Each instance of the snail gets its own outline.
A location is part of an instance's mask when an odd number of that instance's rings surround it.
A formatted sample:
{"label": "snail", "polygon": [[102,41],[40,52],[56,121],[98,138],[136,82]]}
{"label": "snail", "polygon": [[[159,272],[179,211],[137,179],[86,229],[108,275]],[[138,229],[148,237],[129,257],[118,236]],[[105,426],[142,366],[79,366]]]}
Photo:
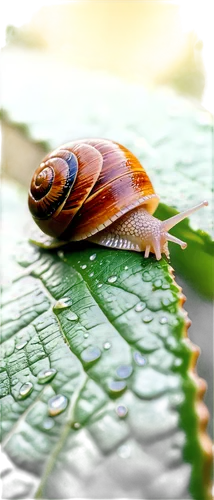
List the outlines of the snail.
{"label": "snail", "polygon": [[58,246],[65,242],[82,240],[87,239],[103,246],[140,252],[143,251],[146,259],[152,251],[159,261],[163,252],[169,259],[168,240],[177,244],[186,249],[187,244],[167,232],[179,222],[208,203],[204,201],[198,205],[174,216],[164,221],[160,221],[152,215],[158,206],[159,199],[145,170],[136,157],[127,149],[114,141],[103,139],[87,139],[70,142],[61,146],[46,156],[35,172],[32,179],[29,194],[29,208],[34,220],[43,232],[58,239],[54,246]]}

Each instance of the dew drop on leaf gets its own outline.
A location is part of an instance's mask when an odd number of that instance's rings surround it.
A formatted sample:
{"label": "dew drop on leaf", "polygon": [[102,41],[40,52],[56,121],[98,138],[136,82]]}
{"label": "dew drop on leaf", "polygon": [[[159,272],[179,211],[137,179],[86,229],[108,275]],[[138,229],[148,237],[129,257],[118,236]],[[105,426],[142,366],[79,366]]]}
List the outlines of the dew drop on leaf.
{"label": "dew drop on leaf", "polygon": [[59,414],[65,410],[68,404],[68,399],[63,395],[57,394],[59,395],[54,396],[48,400],[48,412],[50,416],[55,416]]}
{"label": "dew drop on leaf", "polygon": [[88,333],[84,333],[84,335],[83,335],[85,339],[87,339],[89,335]]}
{"label": "dew drop on leaf", "polygon": [[152,321],[153,319],[153,317],[151,315],[147,315],[142,318],[142,319],[144,323],[148,323]]}
{"label": "dew drop on leaf", "polygon": [[73,428],[77,430],[81,427],[80,423],[79,422],[75,422],[73,425]]}
{"label": "dew drop on leaf", "polygon": [[78,318],[77,314],[72,311],[68,313],[67,316],[66,316],[69,321],[74,321],[78,320]]}
{"label": "dew drop on leaf", "polygon": [[125,379],[128,378],[131,374],[133,370],[133,369],[131,365],[122,365],[118,367],[116,371],[118,377],[123,378],[121,379]]}
{"label": "dew drop on leaf", "polygon": [[37,377],[38,379],[38,383],[40,384],[44,384],[48,382],[53,379],[57,372],[54,368],[48,368],[50,369],[45,369],[40,372]]}
{"label": "dew drop on leaf", "polygon": [[99,359],[101,355],[101,352],[99,348],[95,346],[90,346],[83,350],[80,356],[83,362],[88,363],[93,362]]}
{"label": "dew drop on leaf", "polygon": [[109,277],[108,280],[109,283],[115,283],[117,279],[117,276],[114,275],[114,276]]}
{"label": "dew drop on leaf", "polygon": [[17,350],[21,350],[23,348],[27,345],[27,340],[22,340],[24,341],[20,341],[20,342],[16,344],[16,348]]}
{"label": "dew drop on leaf", "polygon": [[102,282],[101,284],[100,282],[97,287],[100,288],[103,286]]}
{"label": "dew drop on leaf", "polygon": [[89,277],[93,277],[94,276],[94,272],[93,272],[89,274]]}
{"label": "dew drop on leaf", "polygon": [[82,268],[80,269],[84,269],[83,270],[87,268],[87,265],[86,264],[79,266]]}
{"label": "dew drop on leaf", "polygon": [[109,350],[111,347],[111,343],[107,341],[107,342],[104,343],[103,346],[105,350]]}
{"label": "dew drop on leaf", "polygon": [[143,302],[139,302],[135,307],[135,311],[137,312],[141,312],[142,311],[146,308],[146,304]]}
{"label": "dew drop on leaf", "polygon": [[47,430],[50,430],[55,424],[54,420],[51,418],[46,418],[44,422],[43,423],[43,428]]}
{"label": "dew drop on leaf", "polygon": [[96,259],[96,254],[92,254],[90,257],[90,260],[93,261]]}
{"label": "dew drop on leaf", "polygon": [[116,409],[116,411],[117,415],[121,418],[123,418],[127,415],[128,411],[127,407],[123,405],[118,405]]}
{"label": "dew drop on leaf", "polygon": [[168,321],[167,317],[164,316],[160,318],[159,323],[162,324],[167,324],[168,322]]}
{"label": "dew drop on leaf", "polygon": [[140,354],[142,353],[136,352],[134,354],[134,359],[137,365],[142,366],[144,366],[146,364],[146,360],[145,357],[144,357]]}
{"label": "dew drop on leaf", "polygon": [[166,307],[170,305],[171,302],[169,298],[164,298],[162,301],[163,306],[167,306]]}
{"label": "dew drop on leaf", "polygon": [[19,393],[19,397],[22,399],[24,399],[32,392],[33,388],[33,384],[31,382],[27,382],[21,386]]}
{"label": "dew drop on leaf", "polygon": [[126,382],[124,381],[117,381],[113,380],[109,382],[108,386],[110,391],[116,395],[122,392],[126,389]]}

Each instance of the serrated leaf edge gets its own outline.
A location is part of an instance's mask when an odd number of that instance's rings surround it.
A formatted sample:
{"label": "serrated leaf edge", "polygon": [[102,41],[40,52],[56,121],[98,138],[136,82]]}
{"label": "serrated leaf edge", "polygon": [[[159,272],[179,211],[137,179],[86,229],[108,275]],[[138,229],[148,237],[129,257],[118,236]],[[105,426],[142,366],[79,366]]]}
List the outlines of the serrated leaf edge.
{"label": "serrated leaf edge", "polygon": [[194,384],[196,389],[194,407],[197,418],[198,441],[203,455],[203,467],[202,474],[203,482],[205,486],[206,500],[212,500],[212,488],[211,471],[213,456],[213,451],[212,442],[207,432],[207,427],[210,415],[206,405],[203,400],[207,387],[206,381],[200,377],[197,372],[197,361],[201,352],[200,348],[192,342],[188,336],[188,330],[192,323],[186,311],[183,306],[186,301],[186,297],[183,293],[182,288],[176,283],[174,275],[174,269],[169,265],[169,272],[171,275],[175,285],[178,287],[180,299],[179,306],[182,310],[184,314],[183,340],[187,346],[191,353],[187,374]]}

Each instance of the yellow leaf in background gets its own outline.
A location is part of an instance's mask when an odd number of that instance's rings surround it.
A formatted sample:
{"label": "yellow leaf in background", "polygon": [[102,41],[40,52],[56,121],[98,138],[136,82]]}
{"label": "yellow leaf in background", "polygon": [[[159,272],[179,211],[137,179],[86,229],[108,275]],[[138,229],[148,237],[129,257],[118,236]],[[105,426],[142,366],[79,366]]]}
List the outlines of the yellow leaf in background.
{"label": "yellow leaf in background", "polygon": [[127,71],[137,76],[151,79],[156,85],[172,87],[180,95],[199,104],[203,103],[207,86],[207,73],[204,61],[204,44],[196,30],[183,31],[180,13],[180,8],[176,3],[162,1],[142,2],[90,2],[80,2],[64,3],[60,5],[44,5],[35,13],[29,21],[19,27],[9,28],[6,34],[7,46],[21,45],[37,48],[68,51],[72,56],[83,58],[105,67],[109,67],[119,72]]}

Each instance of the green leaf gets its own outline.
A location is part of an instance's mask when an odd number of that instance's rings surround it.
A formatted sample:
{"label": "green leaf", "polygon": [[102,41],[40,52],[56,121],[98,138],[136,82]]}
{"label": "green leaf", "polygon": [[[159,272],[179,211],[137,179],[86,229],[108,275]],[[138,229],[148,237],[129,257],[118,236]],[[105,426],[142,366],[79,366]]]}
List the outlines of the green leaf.
{"label": "green leaf", "polygon": [[[205,199],[209,200],[209,206],[191,216],[190,225],[181,224],[178,229],[181,239],[187,239],[189,247],[187,252],[181,252],[171,244],[172,265],[203,294],[208,297],[214,297],[213,263],[214,245],[210,238],[213,218],[212,191],[212,147],[213,119],[211,114],[186,98],[177,95],[169,89],[157,89],[149,91],[139,85],[126,83],[109,75],[73,69],[62,61],[57,60],[57,75],[55,71],[56,61],[51,59],[44,53],[5,50],[2,59],[4,77],[2,85],[4,98],[3,105],[13,123],[22,123],[28,127],[28,134],[36,141],[43,140],[50,150],[66,142],[81,137],[106,137],[124,144],[142,161],[161,200],[161,205],[157,213],[167,218],[171,212],[171,208],[181,211],[196,204]],[[10,84],[12,78],[16,80],[16,93],[11,95]],[[29,159],[23,156],[20,160],[21,165],[26,164],[29,170]],[[30,98],[33,88],[37,90],[38,100]],[[27,67],[31,80],[29,85],[29,78],[23,78]],[[56,74],[50,87],[49,74]],[[63,80],[63,90],[58,98]],[[41,86],[41,67],[43,78]]]}
{"label": "green leaf", "polygon": [[[146,260],[139,254],[84,245],[48,252],[29,245],[25,235],[21,244],[17,246],[16,257],[22,266],[12,285],[6,287],[2,297],[2,350],[1,387],[2,441],[5,460],[4,498],[35,498],[106,497],[171,498],[208,500],[209,478],[210,444],[204,430],[206,413],[201,398],[204,387],[193,373],[195,358],[192,344],[185,339],[187,326],[186,314],[181,306],[183,299],[179,288],[173,280],[170,267],[163,258],[159,263],[153,258]],[[13,226],[19,212],[18,207],[13,213]]]}

